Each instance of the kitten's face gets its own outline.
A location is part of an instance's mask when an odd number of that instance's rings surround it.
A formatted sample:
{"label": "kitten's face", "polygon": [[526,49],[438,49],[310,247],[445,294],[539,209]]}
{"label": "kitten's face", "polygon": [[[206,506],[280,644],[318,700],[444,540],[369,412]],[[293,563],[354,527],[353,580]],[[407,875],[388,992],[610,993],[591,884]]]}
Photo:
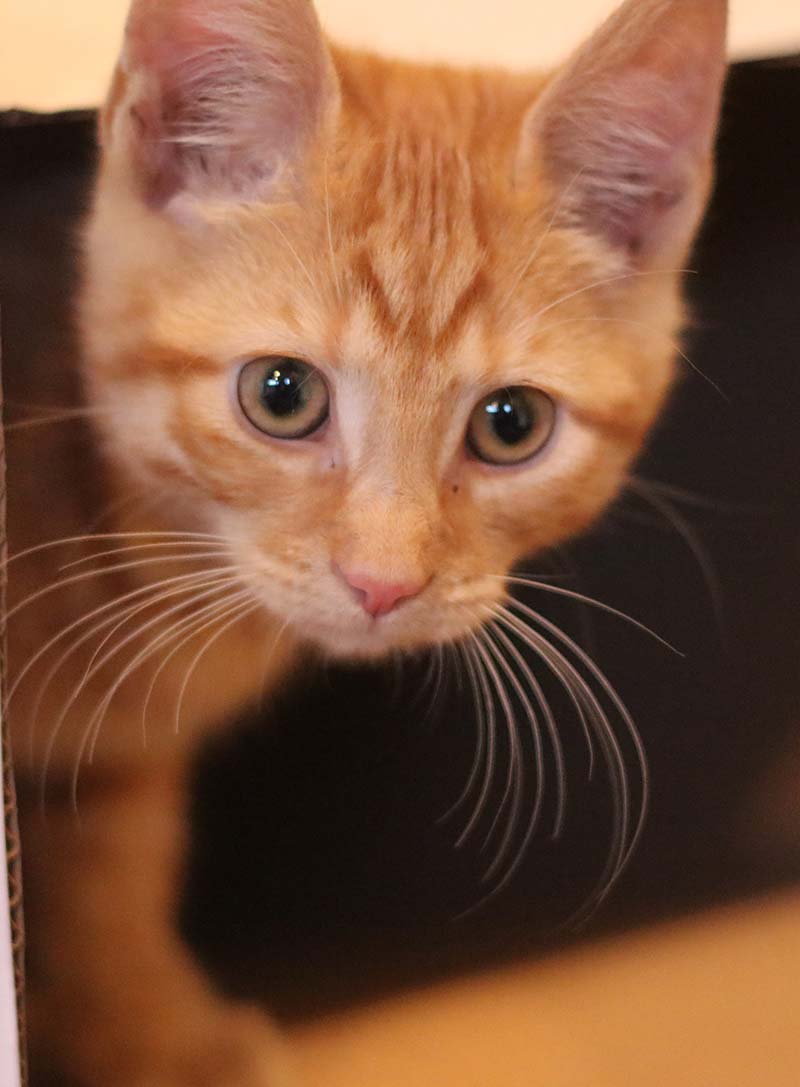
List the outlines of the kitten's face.
{"label": "kitten's face", "polygon": [[[710,171],[705,156],[687,189],[688,211],[651,252],[640,198],[629,223],[616,214],[592,230],[570,199],[584,171],[546,172],[534,153],[541,81],[414,70],[337,53],[330,101],[297,169],[253,198],[251,168],[246,199],[190,191],[198,175],[168,195],[141,199],[125,181],[132,162],[110,149],[91,228],[85,309],[91,394],[106,409],[101,422],[111,455],[183,520],[222,536],[243,578],[277,619],[333,654],[365,656],[457,638],[481,623],[504,594],[502,578],[513,564],[586,528],[614,495],[670,385],[680,313],[677,273],[698,215]],[[123,77],[116,87],[106,139],[123,102],[133,93]],[[661,189],[643,212],[674,214]],[[596,183],[585,201],[599,200]]]}

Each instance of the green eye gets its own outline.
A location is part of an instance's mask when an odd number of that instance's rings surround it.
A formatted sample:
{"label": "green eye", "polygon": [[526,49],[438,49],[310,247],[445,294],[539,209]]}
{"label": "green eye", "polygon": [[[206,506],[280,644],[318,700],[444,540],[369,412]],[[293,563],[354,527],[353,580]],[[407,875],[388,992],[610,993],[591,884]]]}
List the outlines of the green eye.
{"label": "green eye", "polygon": [[521,386],[499,390],[482,400],[474,410],[469,423],[467,438],[468,449],[479,459],[492,465],[516,465],[530,459],[546,445],[554,429],[556,414],[555,405],[548,395],[538,390]]}
{"label": "green eye", "polygon": [[238,379],[238,398],[242,411],[253,426],[271,437],[287,440],[297,440],[308,437],[318,430],[328,418],[330,403],[328,388],[324,379],[318,370],[302,360],[285,357],[265,357],[249,362],[241,369]]}

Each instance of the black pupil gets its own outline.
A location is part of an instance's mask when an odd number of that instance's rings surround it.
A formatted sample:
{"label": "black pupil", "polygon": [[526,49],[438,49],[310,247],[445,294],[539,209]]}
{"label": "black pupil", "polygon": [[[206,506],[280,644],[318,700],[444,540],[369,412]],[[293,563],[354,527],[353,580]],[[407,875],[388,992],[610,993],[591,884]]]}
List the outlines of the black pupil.
{"label": "black pupil", "polygon": [[498,439],[507,446],[514,447],[526,441],[532,434],[535,424],[534,410],[527,398],[517,392],[507,392],[486,403],[485,411],[488,417],[490,427]]}
{"label": "black pupil", "polygon": [[304,387],[309,375],[296,363],[288,360],[270,367],[263,380],[260,397],[264,407],[276,418],[287,418],[300,413],[308,401],[308,390]]}

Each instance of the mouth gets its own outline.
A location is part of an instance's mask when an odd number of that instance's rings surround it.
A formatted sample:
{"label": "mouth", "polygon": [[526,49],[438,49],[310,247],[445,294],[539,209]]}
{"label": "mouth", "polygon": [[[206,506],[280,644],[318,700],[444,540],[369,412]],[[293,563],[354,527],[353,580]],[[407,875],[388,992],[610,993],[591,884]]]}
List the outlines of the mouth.
{"label": "mouth", "polygon": [[429,591],[420,596],[397,604],[392,610],[382,614],[370,614],[352,599],[336,593],[314,593],[308,584],[305,591],[296,581],[272,575],[269,579],[257,575],[251,579],[251,587],[275,622],[292,633],[295,639],[316,649],[332,660],[378,660],[396,653],[413,653],[461,641],[480,628],[499,601],[498,581],[464,584],[451,588],[446,599]]}
{"label": "mouth", "polygon": [[364,615],[330,618],[318,615],[290,623],[300,638],[313,645],[331,659],[346,660],[379,660],[395,653],[415,653],[441,645],[455,643],[466,637],[481,625],[481,619],[476,610],[450,606],[441,608],[416,606],[405,614],[401,608],[391,614],[373,617]]}

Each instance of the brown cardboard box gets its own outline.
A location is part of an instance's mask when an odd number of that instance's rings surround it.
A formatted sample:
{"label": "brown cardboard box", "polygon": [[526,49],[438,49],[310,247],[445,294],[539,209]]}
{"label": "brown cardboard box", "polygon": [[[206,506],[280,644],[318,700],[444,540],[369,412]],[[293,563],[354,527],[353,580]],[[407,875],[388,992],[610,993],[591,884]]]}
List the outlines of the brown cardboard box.
{"label": "brown cardboard box", "polygon": [[[19,843],[16,820],[14,787],[9,750],[2,717],[2,697],[0,697],[0,773],[2,784],[5,835],[0,835],[0,873],[7,869],[8,881],[0,879],[0,1084],[4,1087],[18,1087],[21,1081],[21,1048],[17,1011],[22,1002],[24,979],[22,964],[23,933],[21,875],[19,863]],[[4,503],[0,499],[0,556],[3,560],[0,575],[0,611],[5,610],[2,606],[5,564],[4,529],[5,512]],[[0,482],[2,478],[4,460],[2,434],[0,430]],[[0,657],[0,692],[3,685],[2,659]],[[5,639],[0,635],[0,653]],[[4,487],[0,484],[0,494],[4,494]]]}

